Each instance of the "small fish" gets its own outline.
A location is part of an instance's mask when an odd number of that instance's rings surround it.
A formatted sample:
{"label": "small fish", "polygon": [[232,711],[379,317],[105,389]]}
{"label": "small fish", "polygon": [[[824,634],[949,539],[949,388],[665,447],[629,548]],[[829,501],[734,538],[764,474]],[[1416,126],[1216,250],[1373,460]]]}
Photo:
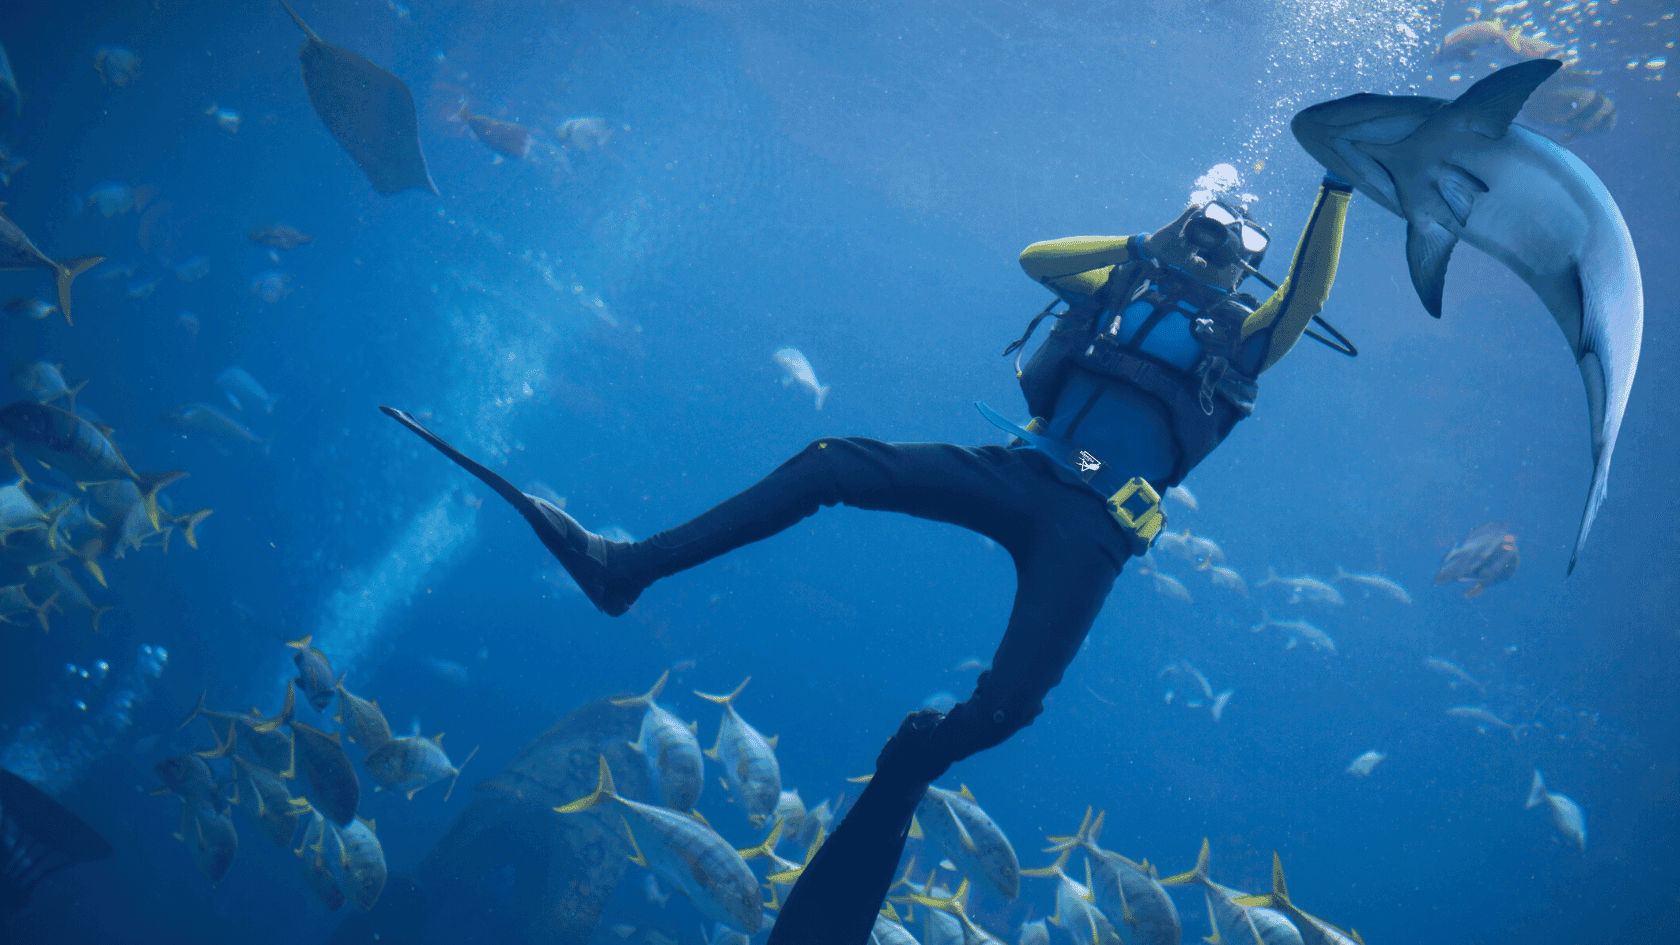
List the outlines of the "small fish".
{"label": "small fish", "polygon": [[183,816],[183,830],[193,851],[195,863],[205,877],[212,883],[218,882],[230,867],[238,848],[237,832],[230,818],[203,801],[184,800],[186,810]]}
{"label": "small fish", "polygon": [[22,96],[10,63],[4,47],[0,45],[0,92],[5,93],[6,100],[15,114],[21,116]]}
{"label": "small fish", "polygon": [[937,938],[931,931],[923,937],[926,945],[940,945],[944,942],[953,942],[959,945],[1002,945],[997,938],[974,923],[966,913],[966,905],[971,881],[964,877],[955,893],[946,898],[938,898],[929,894],[935,891],[931,887],[932,879],[930,875],[929,887],[920,893],[913,892],[904,898],[927,909],[924,914],[931,928],[934,915],[956,919],[958,926],[958,934],[953,940],[946,931]]}
{"label": "small fish", "polygon": [[122,214],[134,209],[135,202],[133,189],[127,184],[119,181],[110,181],[95,186],[89,190],[86,199],[86,206],[97,209],[101,215],[108,218]]}
{"label": "small fish", "polygon": [[812,393],[815,398],[816,408],[820,411],[831,387],[819,385],[813,370],[805,356],[796,348],[784,348],[774,352],[773,359],[787,373],[782,382],[784,387],[797,383]]}
{"label": "small fish", "polygon": [[188,475],[183,469],[156,474],[135,473],[103,430],[74,413],[55,406],[19,401],[0,407],[0,429],[11,435],[14,442],[43,464],[58,470],[79,486],[128,479],[138,488],[144,511],[155,529],[160,525],[156,493],[166,485]]}
{"label": "small fish", "polygon": [[1188,590],[1183,583],[1168,575],[1157,571],[1153,574],[1154,588],[1157,594],[1186,603],[1192,603],[1192,598]]}
{"label": "small fish", "polygon": [[1248,588],[1241,575],[1232,569],[1220,566],[1213,566],[1208,571],[1208,575],[1214,586],[1237,594],[1246,599],[1249,594]]}
{"label": "small fish", "polygon": [[1466,719],[1476,723],[1485,732],[1485,726],[1491,726],[1512,732],[1514,738],[1519,737],[1520,727],[1500,718],[1485,706],[1476,706],[1462,705],[1448,708],[1445,713],[1450,717]]}
{"label": "small fish", "polygon": [[313,241],[314,237],[303,233],[289,226],[276,222],[269,222],[257,226],[249,231],[248,236],[252,241],[269,248],[289,250]]}
{"label": "small fish", "polygon": [[956,793],[930,785],[912,818],[911,837],[922,836],[953,861],[964,875],[984,878],[993,889],[1006,900],[1014,900],[1019,894],[1019,878],[1022,873],[1015,851],[1004,833],[978,805],[965,785]]}
{"label": "small fish", "polygon": [[190,403],[171,408],[160,415],[160,420],[167,426],[182,433],[201,434],[216,440],[245,442],[260,445],[266,445],[266,441],[229,416],[212,406],[201,403]]}
{"label": "small fish", "polygon": [[318,712],[324,711],[336,692],[337,687],[331,666],[324,653],[312,645],[312,635],[307,635],[297,640],[287,642],[286,646],[294,650],[293,660],[299,674],[295,680],[297,687],[302,690],[311,707]]}
{"label": "small fish", "polygon": [[[27,159],[13,155],[9,147],[5,145],[0,145],[0,183],[9,187],[13,176],[21,169],[30,163]],[[3,49],[0,49],[0,56],[4,56]]]}
{"label": "small fish", "polygon": [[388,871],[382,847],[374,832],[373,823],[358,817],[336,830],[339,850],[339,885],[357,911],[364,913],[371,911],[387,883]]}
{"label": "small fish", "polygon": [[989,669],[989,663],[982,660],[977,657],[969,657],[960,662],[955,668],[955,672],[967,672],[976,671],[983,672]]}
{"label": "small fish", "polygon": [[604,146],[612,134],[604,118],[597,117],[584,117],[565,120],[556,130],[555,137],[562,147],[575,151],[588,151]]}
{"label": "small fish", "polygon": [[338,713],[334,718],[344,730],[349,739],[362,747],[365,753],[370,754],[378,750],[392,739],[391,729],[376,701],[362,699],[344,688],[340,679],[336,687],[339,702]]}
{"label": "small fish", "polygon": [[1563,89],[1541,89],[1532,95],[1525,106],[1524,112],[1535,121],[1566,129],[1562,140],[1571,141],[1578,137],[1613,130],[1617,122],[1617,109],[1615,103],[1601,91],[1588,88],[1567,88]]}
{"label": "small fish", "polygon": [[141,63],[140,57],[132,50],[120,45],[112,44],[103,44],[95,48],[94,66],[101,76],[103,81],[123,88],[138,76]]}
{"label": "small fish", "polygon": [[1449,660],[1429,656],[1424,662],[1425,667],[1448,677],[1451,684],[1454,688],[1461,683],[1474,687],[1485,695],[1486,689],[1484,685],[1472,677],[1463,669],[1455,663]]}
{"label": "small fish", "polygon": [[1412,600],[1408,592],[1396,582],[1382,575],[1373,573],[1350,573],[1338,566],[1334,581],[1339,582],[1346,581],[1354,583],[1365,589],[1368,596],[1371,591],[1378,591],[1404,604],[1411,604]]}
{"label": "small fish", "polygon": [[1022,870],[1023,875],[1044,877],[1051,876],[1057,878],[1056,910],[1050,920],[1069,933],[1074,942],[1098,945],[1118,941],[1118,935],[1105,914],[1095,903],[1093,891],[1066,875],[1065,868],[1072,851],[1069,847],[1061,851],[1055,863],[1046,868]]}
{"label": "small fish", "polygon": [[1371,750],[1362,754],[1353,760],[1346,769],[1346,773],[1362,778],[1369,776],[1377,765],[1386,758],[1386,754],[1375,750]]}
{"label": "small fish", "polygon": [[295,720],[295,682],[289,681],[282,711],[272,719],[255,726],[255,731],[262,733],[272,732],[283,726],[289,726],[292,732],[296,766],[302,769],[312,806],[333,824],[340,826],[348,824],[355,815],[360,799],[359,781],[348,755],[344,751],[338,734],[331,735]]}
{"label": "small fish", "polygon": [[172,267],[172,271],[180,281],[190,283],[207,276],[210,270],[208,258],[202,255],[196,255]]}
{"label": "small fish", "polygon": [[187,334],[189,338],[196,338],[200,328],[200,322],[196,315],[187,310],[180,310],[177,315],[175,321],[176,327]]}
{"label": "small fish", "polygon": [[1215,695],[1209,706],[1210,713],[1215,724],[1220,722],[1226,707],[1234,693],[1234,689],[1227,689]]}
{"label": "small fish", "polygon": [[225,369],[216,376],[215,383],[220,387],[231,404],[237,409],[244,410],[248,404],[254,409],[260,408],[265,414],[271,414],[277,399],[270,396],[266,390],[249,372],[235,365]]}
{"label": "small fish", "polygon": [[455,661],[428,656],[426,662],[438,677],[449,683],[458,687],[467,687],[470,683],[470,674],[466,667]]}
{"label": "small fish", "polygon": [[203,113],[214,118],[219,127],[230,133],[238,133],[241,121],[241,117],[238,111],[233,109],[221,108],[213,103]]}
{"label": "small fish", "polygon": [[447,803],[462,770],[476,754],[478,747],[473,749],[459,767],[452,764],[442,746],[443,733],[430,738],[414,735],[393,738],[364,758],[364,764],[374,777],[394,789],[404,791],[409,799],[426,787],[447,778],[451,783],[443,799]]}
{"label": "small fish", "polygon": [[470,114],[464,101],[460,107],[459,118],[467,124],[475,138],[499,155],[516,160],[526,160],[530,155],[533,140],[530,130],[517,123],[482,115]]}
{"label": "small fish", "polygon": [[665,907],[671,894],[662,891],[657,878],[654,874],[650,873],[644,876],[643,887],[644,896],[648,902],[661,908]]}
{"label": "small fish", "polygon": [[1531,809],[1544,803],[1548,806],[1555,826],[1564,839],[1585,852],[1587,841],[1587,834],[1583,814],[1578,804],[1566,796],[1549,792],[1539,771],[1535,768],[1528,797],[1524,809]]}
{"label": "small fish", "polygon": [[793,862],[776,853],[776,848],[782,836],[790,831],[786,821],[779,818],[774,824],[768,836],[758,845],[737,851],[744,860],[763,859],[767,861],[767,883],[771,892],[771,899],[766,908],[780,910],[785,901],[785,897],[795,884],[817,850],[815,845],[809,848],[804,863]]}
{"label": "small fish", "polygon": [[1098,813],[1094,821],[1089,806],[1079,828],[1072,837],[1051,837],[1052,845],[1046,852],[1061,852],[1060,864],[1076,848],[1085,850],[1091,871],[1087,880],[1095,907],[1118,924],[1125,941],[1134,945],[1173,945],[1181,940],[1181,923],[1176,907],[1151,868],[1097,845],[1106,812]]}
{"label": "small fish", "polygon": [[763,923],[763,907],[756,878],[741,855],[705,823],[693,816],[623,798],[616,793],[605,756],[599,758],[599,781],[595,792],[554,810],[568,814],[615,802],[639,852],[636,863],[648,869],[670,886],[682,891],[705,917],[750,935],[757,932]]}
{"label": "small fish", "polygon": [[211,769],[199,753],[187,752],[163,759],[154,765],[154,770],[165,786],[156,793],[174,793],[189,802],[198,802],[213,805],[219,803],[220,798]]}
{"label": "small fish", "polygon": [[37,320],[44,319],[59,310],[57,306],[31,297],[19,295],[11,298],[4,304],[4,309],[7,314]]}
{"label": "small fish", "polygon": [[49,403],[61,397],[66,398],[67,408],[74,413],[76,408],[75,397],[88,384],[86,380],[72,388],[67,385],[61,372],[61,366],[40,361],[32,362],[20,362],[13,366],[8,376],[12,383],[40,403]]}
{"label": "small fish", "polygon": [[738,715],[732,703],[750,681],[750,676],[727,696],[710,695],[696,691],[696,695],[723,706],[723,714],[715,746],[703,754],[723,766],[727,784],[754,828],[761,828],[773,813],[779,800],[781,789],[780,771],[774,752],[777,738],[766,739]]}
{"label": "small fish", "polygon": [[[65,316],[67,324],[71,323],[70,290],[73,279],[82,272],[103,261],[104,256],[89,256],[55,262],[42,253],[16,223],[0,212],[0,271],[19,271],[38,268],[52,271],[55,275],[59,309]],[[31,314],[30,317],[40,318],[46,316]],[[8,312],[12,310],[8,303]]]}
{"label": "small fish", "polygon": [[947,690],[939,690],[930,694],[923,700],[922,707],[934,709],[942,713],[949,713],[958,701],[955,694]]}
{"label": "small fish", "polygon": [[1490,585],[1507,580],[1516,573],[1520,563],[1516,537],[1504,523],[1490,522],[1474,529],[1464,541],[1447,554],[1435,579],[1436,585],[1457,581],[1474,584],[1465,597],[1476,597]]}
{"label": "small fish", "polygon": [[251,285],[252,294],[266,303],[275,304],[290,294],[293,288],[290,274],[277,270],[271,270],[259,274],[253,278]]}
{"label": "small fish", "polygon": [[1178,502],[1193,511],[1199,511],[1199,502],[1193,493],[1182,485],[1168,487],[1164,497]]}
{"label": "small fish", "polygon": [[1038,919],[1023,922],[1020,927],[1018,941],[1020,945],[1050,945],[1051,941],[1046,920],[1042,919]]}
{"label": "small fish", "polygon": [[1331,585],[1309,576],[1294,578],[1280,578],[1272,567],[1268,567],[1268,575],[1266,579],[1256,584],[1256,588],[1277,585],[1287,590],[1290,595],[1289,603],[1296,604],[1306,601],[1341,606],[1346,602],[1343,596]]}
{"label": "small fish", "polygon": [[126,298],[137,300],[152,297],[160,281],[160,277],[156,276],[130,283],[125,289]]}
{"label": "small fish", "polygon": [[692,811],[704,786],[703,760],[694,729],[654,701],[662,691],[670,675],[667,669],[645,695],[613,701],[617,706],[646,706],[638,738],[628,746],[644,759],[655,792],[655,802],[679,811]]}
{"label": "small fish", "polygon": [[1259,632],[1270,627],[1276,628],[1286,633],[1288,641],[1285,649],[1292,648],[1298,643],[1298,638],[1305,639],[1315,650],[1326,651],[1333,655],[1337,653],[1333,640],[1320,629],[1303,620],[1278,621],[1270,617],[1263,608],[1262,613],[1262,622],[1252,627],[1250,631]]}

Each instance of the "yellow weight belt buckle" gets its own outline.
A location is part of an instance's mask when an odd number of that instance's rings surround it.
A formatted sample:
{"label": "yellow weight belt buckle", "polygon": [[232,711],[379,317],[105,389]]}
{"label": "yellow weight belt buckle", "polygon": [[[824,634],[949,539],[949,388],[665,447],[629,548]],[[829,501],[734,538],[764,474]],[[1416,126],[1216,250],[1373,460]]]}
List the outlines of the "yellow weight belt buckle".
{"label": "yellow weight belt buckle", "polygon": [[1149,483],[1141,477],[1134,477],[1107,500],[1109,512],[1125,531],[1140,541],[1143,549],[1134,552],[1140,555],[1148,549],[1165,524],[1166,519],[1160,507],[1160,497]]}

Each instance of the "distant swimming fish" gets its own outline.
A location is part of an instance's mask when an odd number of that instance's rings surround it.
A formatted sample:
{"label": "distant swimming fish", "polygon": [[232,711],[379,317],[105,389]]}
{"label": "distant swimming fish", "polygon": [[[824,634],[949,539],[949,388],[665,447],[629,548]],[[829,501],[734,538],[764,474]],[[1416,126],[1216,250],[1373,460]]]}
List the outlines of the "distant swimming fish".
{"label": "distant swimming fish", "polygon": [[1183,583],[1169,575],[1156,571],[1153,575],[1155,590],[1159,595],[1186,603],[1192,603],[1192,598],[1188,590]]}
{"label": "distant swimming fish", "polygon": [[1461,667],[1449,660],[1433,657],[1428,657],[1423,664],[1429,669],[1447,676],[1455,688],[1460,683],[1477,688],[1485,694],[1485,686],[1471,676]]}
{"label": "distant swimming fish", "polygon": [[1517,538],[1503,522],[1489,522],[1474,529],[1465,540],[1446,555],[1435,579],[1436,585],[1457,581],[1473,584],[1464,597],[1475,597],[1491,585],[1507,580],[1516,573],[1520,564],[1520,556],[1517,546]]}
{"label": "distant swimming fish", "polygon": [[365,766],[378,780],[391,787],[405,792],[410,800],[423,788],[448,778],[452,782],[443,799],[447,801],[462,770],[477,753],[477,746],[470,752],[460,766],[453,765],[442,747],[443,733],[430,738],[415,735],[393,738],[364,759]]}
{"label": "distant swimming fish", "polygon": [[1176,485],[1168,488],[1165,493],[1165,498],[1171,499],[1184,505],[1192,511],[1199,511],[1199,502],[1193,493],[1182,485]]}
{"label": "distant swimming fish", "polygon": [[1247,584],[1238,572],[1222,566],[1214,566],[1209,568],[1207,573],[1214,586],[1237,594],[1246,599],[1249,595]]}
{"label": "distant swimming fish", "polygon": [[1284,621],[1274,620],[1262,609],[1262,622],[1250,628],[1252,632],[1259,632],[1270,627],[1284,631],[1287,637],[1286,649],[1295,647],[1300,639],[1304,639],[1316,650],[1325,651],[1335,656],[1337,652],[1333,640],[1323,631],[1306,621],[1300,619]]}
{"label": "distant swimming fish", "polygon": [[266,441],[235,420],[214,407],[203,403],[192,403],[173,407],[160,415],[161,422],[179,432],[204,435],[215,440],[232,442],[236,441],[266,446]]}
{"label": "distant swimming fish", "polygon": [[1412,600],[1408,592],[1396,582],[1380,574],[1347,572],[1338,566],[1335,581],[1340,582],[1346,581],[1359,585],[1368,592],[1377,591],[1405,604],[1411,604]]}
{"label": "distant swimming fish", "polygon": [[365,913],[370,911],[385,888],[388,872],[382,846],[375,834],[372,821],[356,818],[337,830],[339,852],[339,885],[345,891],[356,911]]}
{"label": "distant swimming fish", "polygon": [[213,117],[221,128],[231,133],[237,133],[241,123],[241,117],[238,111],[233,109],[222,108],[213,103],[206,110],[204,114]]}
{"label": "distant swimming fish", "polygon": [[458,115],[468,126],[475,138],[499,155],[518,160],[528,159],[533,145],[531,131],[520,124],[483,115],[471,114],[463,101]]}
{"label": "distant swimming fish", "polygon": [[351,821],[359,805],[360,793],[359,781],[348,755],[344,751],[338,734],[331,735],[295,720],[295,683],[288,681],[285,701],[281,712],[274,718],[255,727],[257,732],[271,732],[283,726],[289,726],[292,730],[296,764],[304,774],[312,806],[335,825],[343,826]]}
{"label": "distant swimming fish", "polygon": [[776,362],[788,375],[782,380],[785,387],[797,382],[815,396],[816,409],[821,409],[831,387],[820,385],[808,360],[797,348],[783,348],[775,352],[773,357]]}
{"label": "distant swimming fish", "polygon": [[277,399],[270,396],[266,390],[249,372],[235,365],[227,368],[218,374],[215,380],[231,404],[237,409],[244,410],[248,404],[254,409],[259,408],[265,413],[271,413]]}
{"label": "distant swimming fish", "polygon": [[364,172],[378,193],[390,195],[412,187],[437,193],[418,142],[416,113],[412,94],[400,79],[358,54],[322,40],[284,0],[280,2],[308,39],[298,52],[310,101],[322,123]]}
{"label": "distant swimming fish", "polygon": [[1557,830],[1566,840],[1585,852],[1587,841],[1587,836],[1584,816],[1578,804],[1566,796],[1549,792],[1539,771],[1535,768],[1525,809],[1531,809],[1544,803],[1548,806]]}
{"label": "distant swimming fish", "polygon": [[569,118],[558,127],[555,136],[562,146],[570,150],[587,151],[602,147],[610,137],[611,131],[603,118],[595,117]]}
{"label": "distant swimming fish", "polygon": [[1484,733],[1487,725],[1511,731],[1514,738],[1518,738],[1521,728],[1499,717],[1485,706],[1462,705],[1451,707],[1445,713],[1451,717],[1466,719],[1476,723]]}
{"label": "distant swimming fish", "polygon": [[1350,763],[1346,770],[1348,774],[1362,778],[1369,776],[1377,765],[1386,758],[1386,754],[1372,749],[1360,755]]}
{"label": "distant swimming fish", "polygon": [[1309,576],[1294,578],[1280,578],[1272,567],[1268,567],[1267,578],[1257,583],[1256,588],[1277,585],[1289,591],[1291,605],[1305,601],[1341,606],[1346,602],[1343,596],[1331,585]]}
{"label": "distant swimming fish", "polygon": [[133,50],[123,46],[114,44],[103,44],[95,48],[95,69],[100,73],[102,80],[119,87],[124,87],[138,77],[141,59]]}
{"label": "distant swimming fish", "polygon": [[270,222],[253,227],[247,234],[252,241],[272,249],[291,249],[313,241],[314,237],[303,233],[289,226],[276,222]]}

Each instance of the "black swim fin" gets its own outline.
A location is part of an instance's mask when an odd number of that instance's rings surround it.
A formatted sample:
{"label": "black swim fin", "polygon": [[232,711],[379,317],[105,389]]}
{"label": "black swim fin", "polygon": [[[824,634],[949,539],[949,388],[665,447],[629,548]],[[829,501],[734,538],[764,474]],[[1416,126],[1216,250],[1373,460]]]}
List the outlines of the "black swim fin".
{"label": "black swim fin", "polygon": [[485,483],[519,511],[554,557],[559,561],[597,608],[611,617],[627,611],[642,589],[616,575],[606,565],[606,540],[584,528],[569,515],[545,499],[524,493],[505,478],[465,455],[421,424],[407,412],[381,405],[381,411],[395,419],[464,469]]}

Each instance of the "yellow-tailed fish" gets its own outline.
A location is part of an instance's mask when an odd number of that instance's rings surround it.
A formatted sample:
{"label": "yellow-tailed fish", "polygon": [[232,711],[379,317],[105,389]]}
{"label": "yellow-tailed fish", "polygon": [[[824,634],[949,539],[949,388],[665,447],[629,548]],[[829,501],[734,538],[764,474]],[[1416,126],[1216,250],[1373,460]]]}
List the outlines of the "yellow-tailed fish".
{"label": "yellow-tailed fish", "polygon": [[73,279],[82,272],[103,261],[104,256],[88,256],[57,262],[43,254],[15,222],[0,212],[0,271],[16,271],[32,269],[46,269],[54,272],[59,302],[59,309],[65,316],[67,323],[71,323],[71,309],[70,290]]}
{"label": "yellow-tailed fish", "polygon": [[[1119,945],[1119,938],[1109,919],[1095,903],[1095,898],[1089,885],[1083,885],[1066,875],[1065,868],[1072,851],[1071,847],[1062,850],[1054,864],[1047,868],[1022,870],[1023,875],[1057,878],[1056,911],[1050,921],[1062,928],[1080,945]],[[1089,882],[1090,859],[1086,858]]]}
{"label": "yellow-tailed fish", "polygon": [[615,706],[646,706],[637,741],[629,743],[629,747],[644,758],[658,803],[679,811],[692,811],[702,790],[704,779],[702,753],[697,741],[694,728],[654,702],[670,677],[667,669],[646,695],[612,701]]}
{"label": "yellow-tailed fish", "polygon": [[394,789],[404,791],[409,799],[425,787],[446,779],[452,783],[443,797],[446,802],[450,797],[461,771],[478,752],[477,746],[473,749],[459,767],[453,765],[442,746],[443,732],[430,738],[414,735],[393,738],[364,758],[364,766],[381,782]]}
{"label": "yellow-tailed fish", "polygon": [[1204,887],[1210,920],[1214,933],[1208,940],[1218,940],[1227,945],[1303,945],[1301,932],[1282,914],[1273,909],[1240,905],[1234,900],[1247,894],[1212,882],[1210,874],[1210,850],[1208,841],[1204,838],[1193,870],[1160,880],[1161,885],[1199,885]]}
{"label": "yellow-tailed fish", "polygon": [[0,427],[23,449],[42,463],[59,471],[79,486],[125,479],[132,481],[138,490],[153,528],[160,526],[156,492],[162,487],[187,475],[183,469],[154,474],[136,473],[109,438],[107,429],[101,429],[74,413],[52,405],[20,401],[0,407]]}
{"label": "yellow-tailed fish", "polygon": [[733,702],[750,681],[750,676],[729,694],[722,697],[696,691],[696,695],[724,706],[716,744],[704,754],[723,766],[727,785],[755,828],[762,827],[773,813],[780,797],[781,781],[778,763],[774,754],[776,738],[766,739],[736,713]]}
{"label": "yellow-tailed fish", "polygon": [[343,906],[346,900],[345,894],[339,887],[332,868],[338,857],[336,843],[332,847],[333,857],[328,856],[329,838],[333,833],[319,813],[315,812],[304,836],[304,843],[294,851],[305,860],[303,874],[306,884],[317,896],[329,911],[335,911]]}
{"label": "yellow-tailed fish", "polygon": [[376,701],[365,700],[344,689],[341,678],[336,688],[338,695],[338,714],[334,717],[351,741],[361,746],[365,753],[372,754],[392,739],[391,729]]}
{"label": "yellow-tailed fish", "polygon": [[[959,941],[964,945],[1003,945],[996,937],[974,923],[966,914],[966,903],[970,886],[969,880],[964,878],[955,893],[947,898],[936,898],[923,893],[912,893],[904,898],[908,901],[927,907],[930,916],[936,912],[955,918],[961,927],[962,937]],[[927,938],[930,945],[934,940],[930,934]]]}
{"label": "yellow-tailed fish", "polygon": [[1106,812],[1097,814],[1093,821],[1089,807],[1079,828],[1072,837],[1051,838],[1055,843],[1051,851],[1066,853],[1076,848],[1086,851],[1089,874],[1087,880],[1097,906],[1121,932],[1128,945],[1176,945],[1181,939],[1181,922],[1174,903],[1155,877],[1153,868],[1099,847],[1098,841]]}
{"label": "yellow-tailed fish", "polygon": [[748,934],[757,933],[762,923],[763,908],[756,879],[743,857],[705,822],[693,816],[623,798],[616,793],[605,756],[599,760],[599,782],[595,792],[554,810],[563,813],[573,813],[616,801],[636,851],[632,859],[684,893],[707,918]]}
{"label": "yellow-tailed fish", "polygon": [[188,835],[189,844],[193,850],[195,862],[203,875],[213,883],[217,882],[226,874],[238,849],[238,838],[236,830],[230,818],[202,801],[184,800],[190,809],[191,831]]}
{"label": "yellow-tailed fish", "polygon": [[1355,942],[1363,945],[1363,941],[1354,930],[1344,931],[1299,909],[1290,900],[1280,858],[1274,851],[1272,893],[1264,895],[1238,897],[1233,900],[1240,905],[1275,910],[1288,918],[1300,932],[1303,945],[1350,945]]}
{"label": "yellow-tailed fish", "polygon": [[310,808],[306,801],[292,797],[283,780],[275,773],[235,755],[231,757],[237,774],[250,789],[251,812],[265,836],[278,847],[288,848],[296,832],[298,821]]}
{"label": "yellow-tailed fish", "polygon": [[1012,900],[1018,896],[1020,871],[1018,859],[1009,841],[998,826],[978,805],[965,785],[957,793],[930,786],[916,809],[912,827],[912,837],[919,833],[956,864],[959,871],[968,876],[983,877],[992,888],[1005,899]]}
{"label": "yellow-tailed fish", "polygon": [[339,885],[357,911],[365,913],[371,910],[384,889],[388,875],[386,863],[381,844],[375,835],[372,822],[356,817],[348,824],[337,830],[339,844]]}
{"label": "yellow-tailed fish", "polygon": [[353,818],[359,805],[360,793],[359,780],[337,734],[330,735],[293,719],[295,700],[295,685],[289,681],[284,706],[275,718],[256,726],[257,732],[270,732],[282,726],[289,726],[292,732],[296,763],[301,769],[308,789],[307,795],[313,807],[334,824],[342,826]]}
{"label": "yellow-tailed fish", "polygon": [[318,712],[324,711],[336,692],[337,686],[332,669],[324,653],[312,645],[312,635],[307,635],[298,640],[286,642],[286,646],[294,650],[293,659],[299,675],[295,679],[297,687],[302,690],[311,707]]}

